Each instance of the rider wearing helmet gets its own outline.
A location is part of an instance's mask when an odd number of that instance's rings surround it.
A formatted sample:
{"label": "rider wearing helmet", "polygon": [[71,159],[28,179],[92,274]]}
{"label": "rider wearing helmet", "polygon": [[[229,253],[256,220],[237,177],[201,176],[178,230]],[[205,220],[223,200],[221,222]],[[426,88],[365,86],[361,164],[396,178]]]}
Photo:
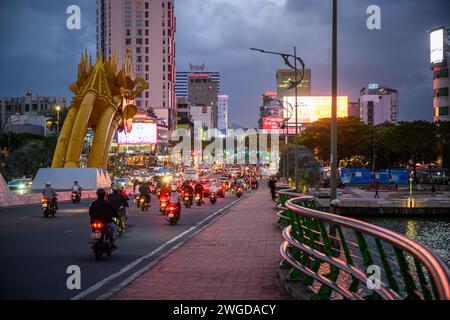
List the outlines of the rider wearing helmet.
{"label": "rider wearing helmet", "polygon": [[72,192],[77,192],[80,198],[81,198],[81,193],[82,189],[80,185],[79,185],[77,180],[75,180],[73,185],[72,188]]}
{"label": "rider wearing helmet", "polygon": [[50,181],[46,181],[45,186],[42,193],[43,197],[49,201],[51,201],[56,211],[58,208],[56,194],[55,190],[51,187],[51,183]]}
{"label": "rider wearing helmet", "polygon": [[89,210],[89,215],[91,219],[91,223],[94,220],[99,220],[103,222],[111,231],[111,244],[114,249],[117,248],[115,244],[116,235],[117,227],[112,218],[119,218],[119,214],[111,202],[105,200],[106,192],[103,188],[97,189],[97,195],[98,199],[91,203]]}

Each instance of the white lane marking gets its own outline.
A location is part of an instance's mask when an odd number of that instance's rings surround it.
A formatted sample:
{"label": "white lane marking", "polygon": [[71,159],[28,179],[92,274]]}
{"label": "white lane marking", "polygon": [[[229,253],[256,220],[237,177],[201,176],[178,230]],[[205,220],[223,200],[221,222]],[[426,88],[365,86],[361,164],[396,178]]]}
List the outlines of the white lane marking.
{"label": "white lane marking", "polygon": [[23,217],[19,217],[19,219],[26,219],[30,217],[28,216],[21,216]]}
{"label": "white lane marking", "polygon": [[64,231],[64,233],[69,233],[73,231],[71,230],[68,230]]}
{"label": "white lane marking", "polygon": [[181,238],[193,230],[199,227],[201,224],[215,216],[226,209],[230,207],[239,201],[244,198],[240,198],[231,203],[215,212],[196,224],[196,225],[192,227],[175,237],[171,239],[143,257],[139,258],[127,265],[117,272],[109,276],[73,297],[69,300],[78,300],[83,298],[104,286],[116,278],[120,276],[128,271],[140,263],[148,259],[159,252],[167,246]]}

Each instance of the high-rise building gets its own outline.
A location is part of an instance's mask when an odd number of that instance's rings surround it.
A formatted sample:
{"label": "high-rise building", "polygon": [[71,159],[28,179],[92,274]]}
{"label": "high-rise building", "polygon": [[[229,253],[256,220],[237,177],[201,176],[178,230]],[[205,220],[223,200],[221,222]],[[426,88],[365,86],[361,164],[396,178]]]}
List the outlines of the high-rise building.
{"label": "high-rise building", "polygon": [[56,115],[56,105],[61,106],[61,110],[68,107],[66,97],[62,96],[42,96],[34,94],[30,89],[24,96],[16,97],[0,97],[0,128],[5,126],[9,118],[13,115],[30,115],[45,116],[47,117]]}
{"label": "high-rise building", "polygon": [[360,109],[360,118],[366,123],[370,125],[378,125],[387,122],[395,124],[398,122],[398,90],[375,84],[369,84],[367,88],[363,87],[360,92],[360,97],[359,101]]}
{"label": "high-rise building", "polygon": [[126,61],[127,51],[130,50],[132,58],[135,76],[139,76],[149,82],[149,88],[134,100],[136,105],[142,112],[152,108],[157,116],[164,119],[172,130],[175,125],[175,110],[176,104],[174,88],[175,80],[175,44],[176,20],[174,14],[174,0],[97,0],[97,54],[103,53],[109,59],[115,51],[118,56],[118,62],[120,66]]}
{"label": "high-rise building", "polygon": [[212,81],[212,79],[209,75],[205,74],[188,74],[188,98],[191,104],[197,106],[210,106],[212,114],[213,120],[213,127],[217,129],[218,121],[217,105],[218,95],[218,87],[217,83]]}
{"label": "high-rise building", "polygon": [[348,117],[361,118],[360,111],[360,106],[359,102],[349,102],[348,105]]}
{"label": "high-rise building", "polygon": [[176,97],[188,97],[188,78],[190,74],[206,74],[210,77],[213,82],[217,83],[218,91],[219,95],[221,92],[221,76],[220,72],[205,71],[205,65],[195,66],[190,64],[190,71],[176,71],[175,93]]}
{"label": "high-rise building", "polygon": [[229,96],[227,95],[218,95],[218,124],[217,128],[222,135],[226,135],[227,133],[229,123],[228,122],[228,114]]}
{"label": "high-rise building", "polygon": [[[291,84],[291,81],[295,80],[295,69],[279,69],[276,74],[277,84],[277,93],[278,99],[284,100],[283,99],[288,96],[295,96],[295,88],[288,89]],[[304,69],[304,75],[303,79],[301,83],[297,88],[298,96],[311,96],[311,69]],[[301,69],[298,72],[298,80],[300,80],[302,73]]]}
{"label": "high-rise building", "polygon": [[450,88],[449,67],[450,61],[449,53],[450,49],[450,29],[446,29],[442,27],[437,29],[436,29],[430,33],[430,60],[431,68],[434,74],[433,81],[433,86],[434,92],[433,97],[434,119],[435,122],[440,121],[450,121],[450,98],[449,94]]}

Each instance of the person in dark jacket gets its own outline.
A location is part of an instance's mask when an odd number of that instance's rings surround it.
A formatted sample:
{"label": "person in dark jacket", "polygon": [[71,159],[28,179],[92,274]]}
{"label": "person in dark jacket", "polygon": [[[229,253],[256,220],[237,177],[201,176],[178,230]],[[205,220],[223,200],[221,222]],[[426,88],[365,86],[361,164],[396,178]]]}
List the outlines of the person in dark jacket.
{"label": "person in dark jacket", "polygon": [[272,199],[275,200],[276,196],[276,181],[273,177],[269,180],[268,185],[269,189],[270,188]]}
{"label": "person in dark jacket", "polygon": [[119,218],[119,213],[114,207],[112,203],[106,200],[105,201],[106,192],[103,188],[97,189],[97,195],[98,199],[91,203],[89,210],[89,215],[91,219],[91,223],[95,220],[99,220],[103,222],[111,231],[112,236],[111,237],[111,244],[114,249],[117,248],[115,244],[117,227],[112,218]]}

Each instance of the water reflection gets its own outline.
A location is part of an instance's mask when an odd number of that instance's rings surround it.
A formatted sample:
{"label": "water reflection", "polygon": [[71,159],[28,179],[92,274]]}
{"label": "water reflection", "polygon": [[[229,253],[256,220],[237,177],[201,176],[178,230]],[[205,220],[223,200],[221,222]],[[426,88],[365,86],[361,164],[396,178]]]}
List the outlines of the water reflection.
{"label": "water reflection", "polygon": [[435,253],[442,257],[445,262],[450,266],[450,218],[446,219],[440,218],[413,218],[409,219],[399,218],[364,218],[363,220],[370,223],[381,226],[399,233],[423,245]]}

